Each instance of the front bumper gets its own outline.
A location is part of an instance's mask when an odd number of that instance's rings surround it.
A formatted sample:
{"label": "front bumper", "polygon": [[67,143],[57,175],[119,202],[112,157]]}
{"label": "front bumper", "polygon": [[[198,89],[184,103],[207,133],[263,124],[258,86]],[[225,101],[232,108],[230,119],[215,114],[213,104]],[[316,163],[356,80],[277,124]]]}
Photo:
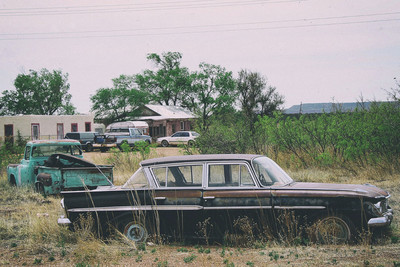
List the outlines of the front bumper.
{"label": "front bumper", "polygon": [[392,209],[389,209],[383,216],[374,218],[371,218],[368,222],[368,226],[371,227],[381,227],[390,225],[393,219],[393,213]]}
{"label": "front bumper", "polygon": [[71,221],[67,218],[64,217],[64,215],[61,215],[59,219],[58,217],[57,223],[60,225],[70,225],[71,223]]}

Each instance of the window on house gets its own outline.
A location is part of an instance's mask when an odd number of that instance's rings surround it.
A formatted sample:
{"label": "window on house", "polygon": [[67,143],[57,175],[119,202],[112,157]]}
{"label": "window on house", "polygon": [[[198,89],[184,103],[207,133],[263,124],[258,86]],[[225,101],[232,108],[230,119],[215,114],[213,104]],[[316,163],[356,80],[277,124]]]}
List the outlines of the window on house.
{"label": "window on house", "polygon": [[180,122],[181,130],[184,130],[185,129],[185,125],[184,121],[182,121]]}
{"label": "window on house", "polygon": [[76,123],[71,123],[71,132],[78,132],[78,124]]}
{"label": "window on house", "polygon": [[85,130],[86,132],[90,132],[91,130],[91,122],[85,122]]}
{"label": "window on house", "polygon": [[64,128],[62,123],[57,123],[57,139],[63,139],[64,137]]}
{"label": "window on house", "polygon": [[40,136],[40,125],[37,123],[32,123],[31,126],[31,132],[32,140],[39,140]]}

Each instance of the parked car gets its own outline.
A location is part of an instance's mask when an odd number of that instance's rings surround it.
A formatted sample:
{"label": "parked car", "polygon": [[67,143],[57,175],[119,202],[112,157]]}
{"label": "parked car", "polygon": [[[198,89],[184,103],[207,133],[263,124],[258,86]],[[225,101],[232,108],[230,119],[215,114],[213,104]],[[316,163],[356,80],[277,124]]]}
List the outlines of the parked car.
{"label": "parked car", "polygon": [[106,187],[88,191],[62,192],[64,198],[62,204],[68,217],[59,219],[60,224],[68,224],[76,222],[82,215],[91,214],[101,226],[112,224],[129,238],[137,242],[145,241],[149,233],[184,236],[194,236],[199,233],[206,233],[210,238],[238,232],[237,223],[247,218],[253,235],[257,232],[262,236],[268,229],[271,233],[283,225],[279,217],[289,213],[293,214],[298,221],[286,221],[288,227],[293,227],[298,223],[304,226],[310,225],[311,235],[316,241],[339,243],[347,242],[354,238],[358,230],[386,226],[391,223],[393,216],[392,209],[388,206],[389,193],[372,185],[312,183],[295,182],[273,161],[267,157],[259,155],[228,154],[230,155],[193,155],[158,158],[142,161],[141,166],[122,187]]}
{"label": "parked car", "polygon": [[81,143],[82,147],[86,152],[90,152],[93,151],[94,144],[95,144],[98,142],[97,137],[98,137],[98,133],[94,132],[70,132],[65,135],[66,140],[67,139],[72,139],[77,140]]}
{"label": "parked car", "polygon": [[168,147],[170,145],[180,145],[178,144],[193,145],[195,141],[195,139],[200,135],[196,132],[192,131],[179,131],[170,136],[165,137],[161,137],[157,139],[157,144],[158,144],[164,147]]}

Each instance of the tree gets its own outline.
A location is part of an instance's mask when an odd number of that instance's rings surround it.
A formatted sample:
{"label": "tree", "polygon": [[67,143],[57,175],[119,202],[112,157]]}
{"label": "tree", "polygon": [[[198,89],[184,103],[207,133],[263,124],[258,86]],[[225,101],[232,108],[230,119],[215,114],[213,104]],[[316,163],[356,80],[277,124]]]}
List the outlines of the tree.
{"label": "tree", "polygon": [[256,123],[258,115],[262,116],[266,115],[270,115],[280,107],[284,102],[284,98],[276,92],[276,87],[267,86],[267,80],[260,73],[247,71],[248,70],[240,70],[237,82],[237,87],[240,105],[248,128],[251,134],[251,140],[253,144],[253,148],[257,154],[259,151],[258,136],[256,133]]}
{"label": "tree", "polygon": [[269,86],[267,88],[267,80],[260,73],[247,71],[248,70],[240,70],[237,82],[237,87],[239,95],[239,100],[242,110],[247,118],[254,122],[256,119],[258,114],[262,116],[265,115],[270,115],[280,107],[284,102],[284,97],[278,94],[275,87]]}
{"label": "tree", "polygon": [[101,121],[106,124],[116,121],[121,121],[133,118],[138,115],[138,109],[142,106],[148,103],[148,93],[139,90],[135,88],[134,78],[133,76],[121,75],[120,77],[113,79],[113,88],[101,88],[97,90],[95,95],[91,96],[92,106],[91,110],[95,113],[95,119]]}
{"label": "tree", "polygon": [[0,99],[0,111],[1,115],[31,114],[42,115],[67,114],[71,115],[75,113],[75,108],[70,101],[72,96],[68,92],[70,87],[68,80],[68,74],[64,74],[59,70],[54,70],[51,72],[46,69],[41,69],[40,71],[30,70],[30,74],[19,74],[14,81],[15,90],[5,90],[2,97]]}
{"label": "tree", "polygon": [[191,74],[192,85],[185,93],[182,99],[182,105],[188,108],[200,116],[200,128],[207,129],[209,125],[209,119],[211,115],[218,115],[228,111],[233,111],[233,105],[236,97],[235,82],[232,76],[232,72],[229,72],[223,67],[216,65],[201,63],[199,66],[200,70]]}
{"label": "tree", "polygon": [[149,93],[152,101],[156,102],[161,105],[179,105],[183,91],[190,86],[189,75],[188,69],[180,66],[182,54],[178,52],[168,52],[161,55],[161,56],[155,53],[148,54],[147,59],[153,63],[157,69],[156,71],[150,70],[146,70],[141,74],[135,75],[135,80],[140,90],[144,91]]}

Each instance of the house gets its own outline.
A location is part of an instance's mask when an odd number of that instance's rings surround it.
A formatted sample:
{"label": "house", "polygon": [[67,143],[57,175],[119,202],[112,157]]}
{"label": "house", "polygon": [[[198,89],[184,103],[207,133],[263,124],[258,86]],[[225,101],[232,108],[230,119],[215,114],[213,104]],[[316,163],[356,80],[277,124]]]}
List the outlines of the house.
{"label": "house", "polygon": [[141,115],[134,120],[146,121],[149,127],[149,135],[154,138],[172,135],[174,133],[177,131],[186,130],[192,130],[195,117],[193,113],[181,107],[176,106],[172,106],[154,105],[148,104],[143,107],[141,111]]}
{"label": "house", "polygon": [[16,137],[19,135],[23,138],[28,140],[53,139],[62,139],[67,132],[87,132],[94,131],[94,115],[89,114],[87,115],[27,115],[5,116],[0,116],[0,141],[9,140],[14,143]]}

